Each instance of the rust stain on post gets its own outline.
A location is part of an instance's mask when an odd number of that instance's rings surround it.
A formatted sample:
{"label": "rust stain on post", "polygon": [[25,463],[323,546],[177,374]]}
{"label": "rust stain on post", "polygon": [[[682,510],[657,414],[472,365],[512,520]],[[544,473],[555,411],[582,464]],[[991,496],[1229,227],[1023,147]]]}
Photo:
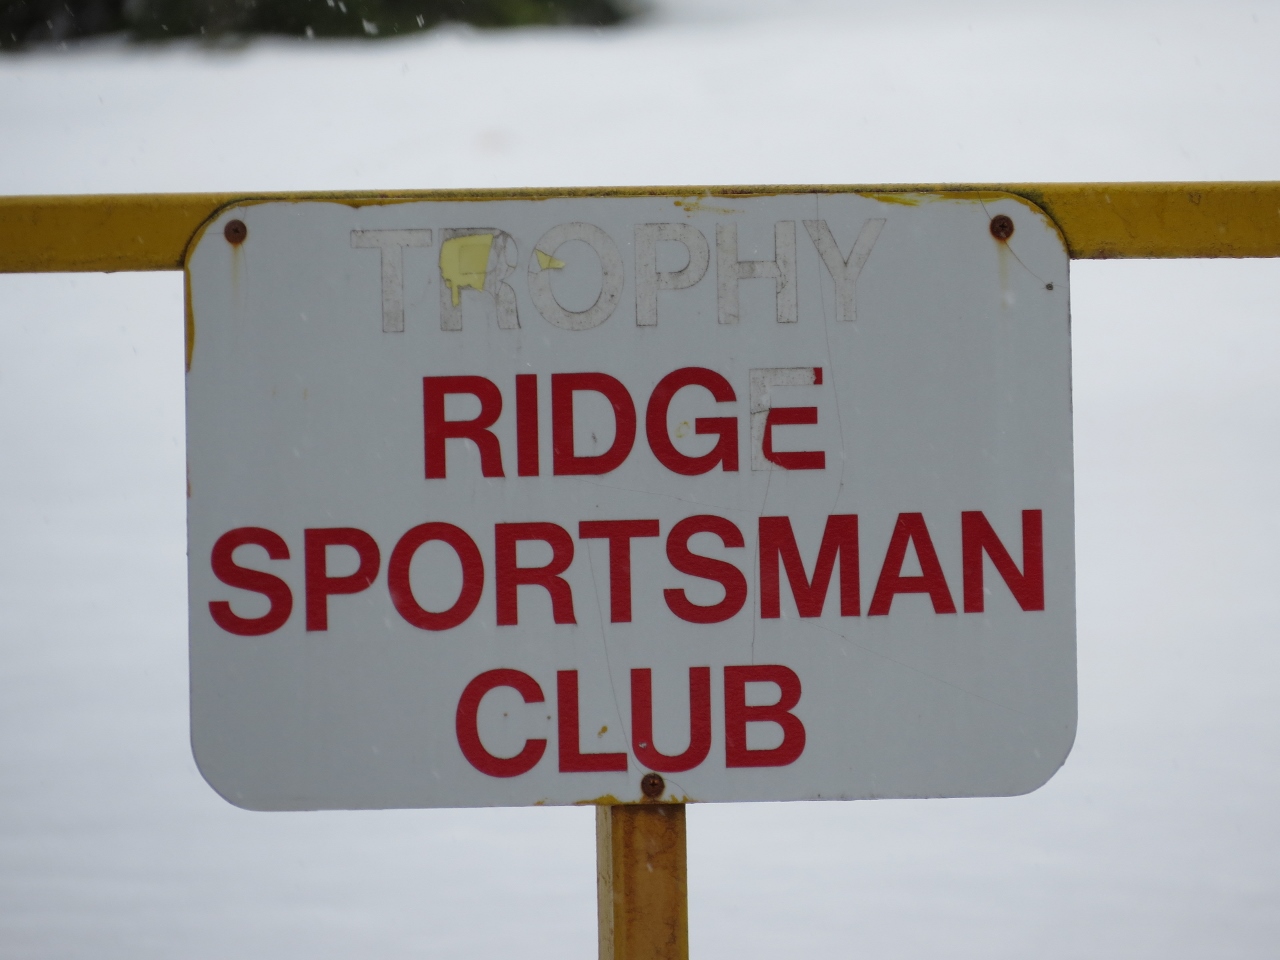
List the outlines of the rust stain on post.
{"label": "rust stain on post", "polygon": [[681,804],[646,803],[597,807],[597,843],[599,960],[688,960],[687,889],[685,807]]}

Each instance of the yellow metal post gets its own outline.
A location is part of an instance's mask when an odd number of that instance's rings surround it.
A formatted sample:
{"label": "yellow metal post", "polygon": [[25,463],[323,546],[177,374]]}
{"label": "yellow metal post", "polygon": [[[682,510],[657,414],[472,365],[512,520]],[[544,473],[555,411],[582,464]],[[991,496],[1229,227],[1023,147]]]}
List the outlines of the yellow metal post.
{"label": "yellow metal post", "polygon": [[599,960],[688,960],[687,886],[685,812],[684,804],[645,803],[597,807],[597,844]]}

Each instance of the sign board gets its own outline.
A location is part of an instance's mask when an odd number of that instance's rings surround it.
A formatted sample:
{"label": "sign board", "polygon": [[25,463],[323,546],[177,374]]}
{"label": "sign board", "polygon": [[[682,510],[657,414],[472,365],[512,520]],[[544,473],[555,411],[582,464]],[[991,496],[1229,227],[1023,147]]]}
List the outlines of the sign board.
{"label": "sign board", "polygon": [[1014,196],[868,195],[833,191],[697,197],[628,193],[401,202],[268,202],[228,208],[207,225],[188,258],[189,569],[192,743],[201,772],[222,796],[249,809],[304,809],[559,804],[640,800],[643,774],[662,773],[665,800],[720,801],[1015,795],[1044,784],[1071,750],[1076,714],[1068,254],[1053,222]]}

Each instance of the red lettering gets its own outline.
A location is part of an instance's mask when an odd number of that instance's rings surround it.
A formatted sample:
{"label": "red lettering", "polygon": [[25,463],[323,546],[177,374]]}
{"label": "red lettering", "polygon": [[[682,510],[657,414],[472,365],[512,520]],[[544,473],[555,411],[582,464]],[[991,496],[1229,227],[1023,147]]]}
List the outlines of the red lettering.
{"label": "red lettering", "polygon": [[[777,451],[773,449],[772,431],[774,426],[793,425],[813,425],[818,423],[818,408],[811,407],[781,407],[771,408],[767,415],[762,440],[762,453],[766,460],[786,469],[795,470],[825,470],[825,451]],[[817,378],[816,383],[821,383],[821,377]]]}
{"label": "red lettering", "polygon": [[981,511],[962,511],[962,539],[964,612],[983,612],[985,608],[983,553],[988,556],[1023,611],[1041,611],[1045,609],[1044,590],[1042,510],[1024,510],[1022,514],[1022,538],[1023,566],[1021,572]]}
{"label": "red lettering", "polygon": [[627,756],[624,752],[610,753],[580,753],[578,670],[573,670],[557,671],[559,772],[625,772],[628,765]]}
{"label": "red lettering", "polygon": [[240,546],[255,545],[264,548],[270,560],[285,560],[291,557],[286,543],[277,533],[261,527],[242,527],[226,532],[216,542],[211,553],[211,568],[218,580],[231,587],[259,593],[267,597],[270,604],[268,611],[259,618],[243,618],[234,613],[228,601],[213,601],[209,603],[210,614],[217,625],[229,633],[241,636],[258,636],[271,633],[283,626],[291,615],[293,603],[292,593],[285,581],[271,574],[239,566],[232,555]]}
{"label": "red lettering", "polygon": [[[423,377],[425,474],[427,479],[446,478],[446,440],[451,439],[469,439],[479,450],[482,475],[486,477],[504,477],[499,440],[489,429],[500,416],[503,405],[501,393],[496,385],[487,378],[476,376]],[[481,411],[474,420],[446,421],[445,416],[445,397],[451,394],[471,394],[481,402]]]}
{"label": "red lettering", "polygon": [[[608,473],[622,464],[632,449],[636,432],[636,416],[633,401],[626,387],[616,379],[601,372],[555,374],[551,376],[553,471],[554,475],[596,475]],[[597,456],[577,457],[574,453],[574,394],[581,391],[592,391],[603,395],[612,406],[615,423],[615,437],[609,450]]]}
{"label": "red lettering", "polygon": [[[518,586],[542,586],[550,595],[554,622],[558,624],[576,624],[570,584],[560,576],[571,564],[574,554],[573,542],[568,532],[556,524],[540,522],[495,524],[495,587],[498,625],[516,625],[518,621]],[[543,567],[521,567],[517,565],[517,542],[539,540],[549,543],[553,552],[552,560]]]}
{"label": "red lettering", "polygon": [[659,752],[653,742],[652,673],[650,669],[632,669],[631,674],[631,701],[633,749],[638,760],[650,770],[665,773],[673,773],[687,771],[701,764],[709,754],[712,739],[711,726],[710,667],[690,667],[689,674],[690,717],[690,746],[680,755],[670,756]]}
{"label": "red lettering", "polygon": [[[802,753],[806,742],[806,732],[802,722],[791,712],[799,702],[801,695],[801,681],[794,671],[781,665],[746,665],[724,667],[726,731],[725,735],[726,767],[734,768],[786,766],[796,761]],[[783,741],[777,748],[752,750],[747,748],[747,724],[754,722],[773,722],[783,730]],[[746,705],[747,683],[771,682],[779,688],[778,702],[767,705]]]}
{"label": "red lettering", "polygon": [[695,433],[699,435],[715,435],[719,437],[712,450],[703,456],[689,457],[676,449],[668,433],[667,417],[669,405],[677,392],[687,386],[700,386],[709,391],[716,402],[735,402],[736,396],[729,382],[719,374],[706,368],[688,367],[672,372],[659,381],[650,398],[646,411],[646,433],[649,445],[656,458],[669,469],[678,474],[691,476],[709,472],[719,463],[726,472],[738,471],[738,439],[737,418],[730,417],[696,418]]}
{"label": "red lettering", "polygon": [[[418,525],[408,531],[394,547],[387,569],[388,588],[393,605],[403,618],[412,625],[421,629],[435,631],[447,630],[461,624],[473,613],[481,598],[484,579],[483,558],[474,541],[461,529],[451,524],[435,522]],[[428,611],[418,603],[412,589],[410,571],[414,556],[421,545],[434,540],[442,541],[450,545],[457,555],[462,568],[462,586],[457,600],[449,609],[439,612]]]}
{"label": "red lettering", "polygon": [[807,578],[789,517],[760,517],[759,522],[760,598],[762,618],[780,618],[779,560],[785,569],[799,615],[803,617],[820,617],[837,559],[840,563],[840,616],[860,616],[860,596],[858,542],[858,519],[856,515],[834,515],[827,518],[811,581]]}
{"label": "red lettering", "polygon": [[518,374],[515,379],[516,385],[517,471],[519,476],[538,476],[540,472],[537,374]]}
{"label": "red lettering", "polygon": [[579,525],[579,538],[584,539],[609,539],[609,551],[611,623],[632,622],[631,565],[630,540],[637,537],[657,537],[660,533],[659,521],[655,520],[606,520],[602,521],[582,521]]}
{"label": "red lettering", "polygon": [[488,752],[481,742],[477,725],[478,712],[481,701],[488,692],[499,687],[510,687],[519,692],[525,703],[538,703],[546,701],[543,692],[535,680],[525,673],[511,669],[495,669],[483,673],[472,680],[463,691],[456,712],[456,735],[462,753],[471,765],[481,772],[491,777],[506,778],[522,775],[532,769],[543,756],[547,746],[546,739],[528,739],[518,755],[508,758],[498,757]]}
{"label": "red lettering", "polygon": [[[304,554],[306,593],[306,631],[324,631],[328,629],[328,596],[359,593],[372,585],[380,568],[380,554],[376,542],[367,532],[354,528],[321,528],[304,530]],[[360,565],[354,574],[330,578],[327,568],[327,549],[331,546],[345,546],[356,550]]]}
{"label": "red lettering", "polygon": [[678,572],[720,583],[726,592],[724,598],[716,604],[702,605],[691,602],[683,589],[664,589],[664,600],[676,616],[688,622],[704,624],[722,622],[734,616],[743,608],[747,595],[747,580],[738,568],[728,562],[694,554],[688,548],[689,539],[699,533],[712,533],[719,537],[727,548],[742,548],[745,539],[739,529],[727,519],[711,515],[696,515],[678,522],[669,533],[666,543],[667,558]]}
{"label": "red lettering", "polygon": [[[898,594],[924,593],[930,595],[935,614],[953,614],[957,611],[922,514],[918,513],[901,513],[898,517],[868,613],[869,617],[888,615],[894,598]],[[921,576],[903,577],[901,572],[908,544],[913,545],[922,571]]]}

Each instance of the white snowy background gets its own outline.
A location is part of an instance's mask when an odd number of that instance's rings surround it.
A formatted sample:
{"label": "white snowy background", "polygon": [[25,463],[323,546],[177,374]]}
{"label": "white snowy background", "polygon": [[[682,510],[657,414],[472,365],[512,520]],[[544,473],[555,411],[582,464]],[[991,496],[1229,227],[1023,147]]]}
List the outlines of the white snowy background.
{"label": "white snowy background", "polygon": [[[114,43],[0,58],[0,194],[536,185],[1280,178],[1280,5],[1242,2],[800,3],[665,0],[648,18],[620,30],[481,32],[455,28],[379,44],[261,42],[236,50],[126,48]],[[688,815],[691,953],[698,960],[839,956],[890,958],[1234,958],[1275,956],[1280,939],[1280,506],[1280,262],[1082,262],[1073,265],[1080,706],[1079,739],[1064,769],[1040,792],[1018,799],[692,807]],[[595,947],[593,812],[584,808],[257,815],[228,806],[202,782],[187,748],[182,323],[180,275],[0,276],[0,956],[7,958],[506,958],[592,958]]]}

